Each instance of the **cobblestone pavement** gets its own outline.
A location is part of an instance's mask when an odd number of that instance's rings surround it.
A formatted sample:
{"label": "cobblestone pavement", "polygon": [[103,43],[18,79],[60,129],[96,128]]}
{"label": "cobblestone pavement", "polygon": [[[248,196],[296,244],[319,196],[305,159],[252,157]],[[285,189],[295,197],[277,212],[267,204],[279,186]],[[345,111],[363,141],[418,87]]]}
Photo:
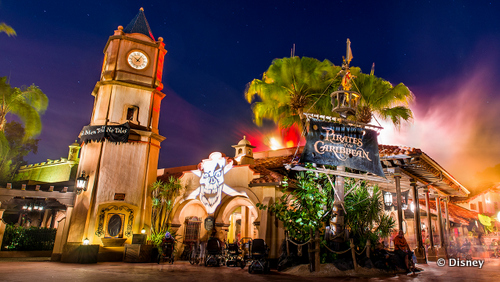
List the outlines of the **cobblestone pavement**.
{"label": "cobblestone pavement", "polygon": [[354,281],[362,280],[367,281],[469,281],[500,281],[500,260],[496,259],[487,260],[482,268],[474,267],[440,267],[434,262],[424,265],[417,265],[425,271],[415,274],[392,275],[377,277],[337,277],[333,278],[305,276],[296,276],[272,270],[270,274],[249,274],[247,268],[243,269],[238,268],[193,266],[186,262],[176,262],[172,265],[166,264],[159,265],[154,263],[140,264],[113,262],[93,264],[67,264],[47,261],[47,258],[31,258],[29,259],[0,259],[0,281],[34,281],[38,282],[51,281],[69,281],[73,282],[84,281],[96,282],[101,281],[213,281],[221,282],[228,281],[234,282],[253,281]]}

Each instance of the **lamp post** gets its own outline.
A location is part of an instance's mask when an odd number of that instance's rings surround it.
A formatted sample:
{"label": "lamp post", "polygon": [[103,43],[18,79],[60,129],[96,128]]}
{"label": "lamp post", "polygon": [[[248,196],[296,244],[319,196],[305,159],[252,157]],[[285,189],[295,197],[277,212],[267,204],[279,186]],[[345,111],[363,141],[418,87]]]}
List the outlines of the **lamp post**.
{"label": "lamp post", "polygon": [[76,191],[78,195],[87,190],[88,177],[85,173],[85,171],[83,171],[81,175],[77,178],[76,183]]}

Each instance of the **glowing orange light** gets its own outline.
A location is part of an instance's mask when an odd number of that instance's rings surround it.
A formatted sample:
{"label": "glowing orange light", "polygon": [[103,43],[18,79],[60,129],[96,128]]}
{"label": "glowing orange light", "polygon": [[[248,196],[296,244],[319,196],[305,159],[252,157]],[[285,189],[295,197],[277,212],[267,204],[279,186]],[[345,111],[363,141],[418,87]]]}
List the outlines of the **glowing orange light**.
{"label": "glowing orange light", "polygon": [[276,138],[272,137],[269,140],[269,147],[273,150],[281,149],[283,146],[281,144]]}

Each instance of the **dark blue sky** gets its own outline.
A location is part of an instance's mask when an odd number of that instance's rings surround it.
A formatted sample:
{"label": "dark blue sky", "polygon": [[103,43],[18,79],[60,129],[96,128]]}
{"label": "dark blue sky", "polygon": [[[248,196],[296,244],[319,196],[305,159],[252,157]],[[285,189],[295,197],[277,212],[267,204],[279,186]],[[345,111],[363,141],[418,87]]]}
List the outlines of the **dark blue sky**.
{"label": "dark blue sky", "polygon": [[[394,83],[404,82],[413,91],[417,99],[414,105],[416,126],[426,128],[425,134],[420,131],[419,138],[408,138],[411,129],[397,133],[399,139],[383,142],[422,148],[444,166],[458,164],[453,159],[459,154],[466,154],[481,166],[487,167],[500,162],[500,149],[476,152],[478,143],[484,144],[469,135],[498,137],[496,121],[499,117],[496,109],[499,99],[498,90],[500,35],[500,3],[493,1],[269,1],[0,1],[0,21],[11,25],[17,32],[16,38],[0,34],[0,76],[9,76],[12,86],[36,84],[46,93],[50,101],[49,108],[44,116],[39,153],[28,158],[31,163],[66,156],[68,145],[74,141],[82,127],[89,123],[93,102],[91,92],[100,75],[104,46],[118,25],[126,26],[142,6],[155,38],[163,37],[167,51],[163,81],[167,97],[163,100],[160,118],[160,133],[168,138],[162,145],[159,167],[195,164],[216,150],[233,156],[233,146],[245,135],[256,136],[259,129],[253,125],[250,105],[244,100],[243,93],[246,84],[263,73],[274,59],[289,56],[292,45],[296,44],[296,55],[325,59],[339,65],[345,52],[347,38],[351,39],[354,58],[351,64],[369,73],[372,63],[376,63],[375,74]],[[429,134],[429,124],[418,123],[435,116],[435,105],[443,105],[449,112],[434,124]],[[446,143],[433,139],[432,130],[450,132]],[[460,147],[460,153],[446,154],[449,144]],[[462,113],[458,124],[450,127],[448,123]],[[476,101],[475,111],[470,112],[469,101]],[[454,142],[455,138],[468,139],[462,143]],[[472,91],[462,93],[465,86]],[[470,119],[477,121],[470,125]]]}

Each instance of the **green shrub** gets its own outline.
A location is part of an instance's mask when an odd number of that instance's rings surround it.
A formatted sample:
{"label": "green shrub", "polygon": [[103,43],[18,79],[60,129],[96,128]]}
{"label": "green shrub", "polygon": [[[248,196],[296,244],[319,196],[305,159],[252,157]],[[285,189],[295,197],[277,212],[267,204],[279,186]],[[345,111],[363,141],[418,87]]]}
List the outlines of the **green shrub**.
{"label": "green shrub", "polygon": [[46,228],[40,228],[36,227],[24,228],[10,224],[6,226],[3,241],[2,250],[15,251],[28,251],[53,250],[56,233],[56,229]]}

